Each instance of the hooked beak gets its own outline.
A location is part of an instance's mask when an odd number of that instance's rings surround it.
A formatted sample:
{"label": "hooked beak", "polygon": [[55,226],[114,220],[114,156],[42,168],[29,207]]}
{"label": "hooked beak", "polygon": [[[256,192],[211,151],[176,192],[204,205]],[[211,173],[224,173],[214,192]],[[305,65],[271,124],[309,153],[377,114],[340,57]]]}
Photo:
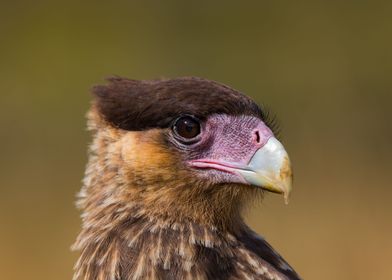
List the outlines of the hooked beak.
{"label": "hooked beak", "polygon": [[289,195],[292,188],[292,173],[290,161],[287,153],[283,146],[274,136],[268,139],[267,143],[256,151],[247,165],[237,164],[239,163],[217,161],[213,160],[195,160],[191,162],[191,166],[202,168],[211,168],[236,174],[240,175],[246,183],[256,186],[268,191],[280,194],[283,194],[286,204],[288,203]]}
{"label": "hooked beak", "polygon": [[287,153],[283,146],[275,137],[271,137],[264,146],[257,150],[246,167],[237,169],[236,170],[248,183],[262,188],[268,191],[276,193],[283,194],[286,204],[288,203],[289,195],[292,188],[292,173],[290,161]]}

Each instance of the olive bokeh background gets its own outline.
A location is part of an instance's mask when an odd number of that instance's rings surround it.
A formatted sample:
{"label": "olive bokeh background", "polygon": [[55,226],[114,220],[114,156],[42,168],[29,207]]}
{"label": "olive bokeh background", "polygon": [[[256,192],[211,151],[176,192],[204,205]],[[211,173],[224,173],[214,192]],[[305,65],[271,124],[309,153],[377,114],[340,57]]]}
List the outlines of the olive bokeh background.
{"label": "olive bokeh background", "polygon": [[290,204],[285,206],[282,198],[271,194],[262,202],[251,206],[246,216],[251,226],[274,246],[305,279],[392,279],[392,203],[391,164],[392,150],[392,1],[386,1],[73,1],[0,1],[0,128],[0,278],[9,280],[20,279],[71,279],[73,265],[78,255],[69,249],[80,228],[79,212],[74,208],[74,198],[81,185],[90,137],[85,130],[85,115],[90,103],[89,88],[113,74],[139,79],[196,75],[222,82],[242,91],[270,107],[277,115],[282,127],[282,139],[294,163],[295,182]]}

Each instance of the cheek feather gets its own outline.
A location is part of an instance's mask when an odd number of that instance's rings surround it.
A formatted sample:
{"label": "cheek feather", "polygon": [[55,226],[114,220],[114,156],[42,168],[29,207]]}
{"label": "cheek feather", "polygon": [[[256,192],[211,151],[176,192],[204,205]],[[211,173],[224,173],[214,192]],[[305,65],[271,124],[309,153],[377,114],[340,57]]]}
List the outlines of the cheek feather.
{"label": "cheek feather", "polygon": [[140,132],[129,132],[123,137],[122,142],[123,147],[122,151],[122,155],[124,162],[124,168],[127,174],[134,177],[138,177],[143,183],[154,181],[167,181],[173,179],[176,173],[178,160],[172,152],[164,146],[162,139],[162,132],[157,129]]}

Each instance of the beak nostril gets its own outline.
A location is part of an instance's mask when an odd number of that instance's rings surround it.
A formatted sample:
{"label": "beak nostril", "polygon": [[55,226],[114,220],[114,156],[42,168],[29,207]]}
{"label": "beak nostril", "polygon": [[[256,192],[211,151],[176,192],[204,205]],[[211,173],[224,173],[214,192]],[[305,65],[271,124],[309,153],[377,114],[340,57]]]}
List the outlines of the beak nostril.
{"label": "beak nostril", "polygon": [[258,144],[260,143],[260,135],[258,130],[256,130],[255,133],[255,139]]}

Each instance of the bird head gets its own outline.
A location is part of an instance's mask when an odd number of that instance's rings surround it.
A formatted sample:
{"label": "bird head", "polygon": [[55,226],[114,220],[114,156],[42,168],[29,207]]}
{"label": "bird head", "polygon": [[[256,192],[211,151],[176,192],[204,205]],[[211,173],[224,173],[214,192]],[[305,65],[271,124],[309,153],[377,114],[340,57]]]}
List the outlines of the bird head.
{"label": "bird head", "polygon": [[108,84],[94,87],[93,92],[95,98],[89,114],[90,128],[97,133],[91,148],[92,154],[86,176],[85,187],[81,195],[86,206],[90,205],[87,198],[92,197],[104,204],[131,209],[135,215],[149,215],[173,220],[190,219],[203,223],[225,226],[239,217],[240,209],[246,201],[266,191],[283,194],[286,200],[291,189],[292,177],[289,158],[283,146],[277,139],[272,127],[261,108],[247,96],[227,86],[211,81],[199,78],[181,78],[168,80],[138,81],[115,77],[110,79]]}

